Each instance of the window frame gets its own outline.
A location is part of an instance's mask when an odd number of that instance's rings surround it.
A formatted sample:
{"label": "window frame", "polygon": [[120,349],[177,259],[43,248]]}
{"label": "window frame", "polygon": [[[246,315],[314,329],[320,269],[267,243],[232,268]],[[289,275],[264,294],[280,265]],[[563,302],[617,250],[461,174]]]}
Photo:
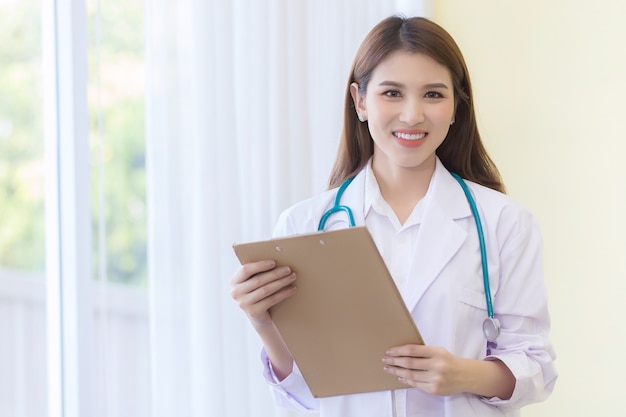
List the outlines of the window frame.
{"label": "window frame", "polygon": [[93,392],[92,374],[93,360],[91,269],[91,220],[89,190],[89,160],[87,92],[87,15],[84,1],[70,0],[43,0],[42,5],[42,45],[45,183],[46,277],[48,376],[48,401],[50,417],[77,417],[91,415]]}

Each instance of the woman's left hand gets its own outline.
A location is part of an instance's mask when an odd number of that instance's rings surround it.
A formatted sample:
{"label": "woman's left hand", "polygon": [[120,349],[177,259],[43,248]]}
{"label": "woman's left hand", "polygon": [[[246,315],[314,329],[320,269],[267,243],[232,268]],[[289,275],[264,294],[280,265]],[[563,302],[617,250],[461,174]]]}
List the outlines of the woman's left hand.
{"label": "woman's left hand", "polygon": [[389,349],[383,359],[384,370],[389,373],[398,377],[401,382],[431,394],[444,396],[466,391],[466,376],[464,370],[465,359],[454,355],[443,348],[439,347],[420,345],[405,345]]}

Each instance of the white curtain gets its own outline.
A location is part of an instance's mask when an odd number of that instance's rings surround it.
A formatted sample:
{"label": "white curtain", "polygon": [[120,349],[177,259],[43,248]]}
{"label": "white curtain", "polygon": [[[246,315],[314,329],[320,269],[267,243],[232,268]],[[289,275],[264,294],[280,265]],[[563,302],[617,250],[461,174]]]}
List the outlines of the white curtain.
{"label": "white curtain", "polygon": [[238,265],[231,246],[234,242],[268,238],[279,213],[291,204],[324,189],[339,138],[345,85],[351,61],[362,38],[374,24],[390,14],[430,15],[429,1],[337,0],[232,0],[147,0],[147,50],[146,143],[148,200],[152,389],[154,417],[224,417],[292,415],[276,409],[261,374],[260,342],[229,295],[229,280]]}

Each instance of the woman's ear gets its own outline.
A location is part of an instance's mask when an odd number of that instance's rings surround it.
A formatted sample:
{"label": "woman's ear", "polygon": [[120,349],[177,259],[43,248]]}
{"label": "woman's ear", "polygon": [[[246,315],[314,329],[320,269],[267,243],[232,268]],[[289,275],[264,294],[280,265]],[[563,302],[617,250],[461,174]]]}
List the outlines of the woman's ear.
{"label": "woman's ear", "polygon": [[365,96],[359,93],[359,85],[356,83],[352,83],[350,86],[350,90],[354,105],[356,111],[359,118],[362,122],[367,119],[367,113],[365,105]]}

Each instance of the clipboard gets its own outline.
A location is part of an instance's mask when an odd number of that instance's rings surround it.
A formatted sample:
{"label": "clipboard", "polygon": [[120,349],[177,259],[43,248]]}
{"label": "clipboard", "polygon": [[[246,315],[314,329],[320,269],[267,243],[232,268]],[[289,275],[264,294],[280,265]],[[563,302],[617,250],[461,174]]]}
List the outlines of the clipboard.
{"label": "clipboard", "polygon": [[423,340],[370,234],[364,225],[345,229],[313,233],[233,245],[236,255],[242,264],[267,259],[274,259],[278,266],[288,265],[296,274],[295,286],[299,289],[293,296],[272,307],[270,314],[289,349],[311,392],[315,398],[366,392],[408,388],[395,377],[383,371],[382,359],[388,348],[406,344],[424,344]]}

